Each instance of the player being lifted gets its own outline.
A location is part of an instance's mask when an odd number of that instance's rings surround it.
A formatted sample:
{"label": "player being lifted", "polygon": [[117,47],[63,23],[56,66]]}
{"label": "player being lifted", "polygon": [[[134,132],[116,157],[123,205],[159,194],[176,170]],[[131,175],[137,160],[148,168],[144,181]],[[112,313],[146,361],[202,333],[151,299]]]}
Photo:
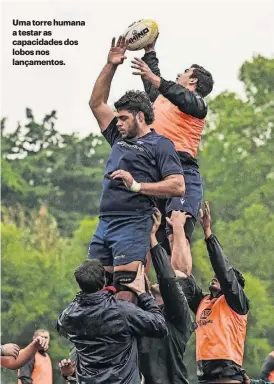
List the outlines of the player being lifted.
{"label": "player being lifted", "polygon": [[[149,127],[154,121],[154,115],[152,105],[145,92],[135,91],[129,91],[114,104],[116,109],[117,113],[107,104],[111,83],[118,66],[124,62],[127,45],[125,38],[119,37],[117,44],[113,38],[107,61],[94,86],[90,101],[90,107],[99,124],[102,134],[112,147],[105,171],[100,206],[100,218],[98,226],[89,247],[89,258],[97,258],[101,260],[107,272],[107,278],[111,279],[111,273],[114,268],[114,285],[121,290],[127,289],[120,283],[129,283],[135,279],[137,269],[139,264],[145,262],[145,258],[150,246],[150,235],[153,223],[154,196],[183,196],[185,189],[184,178],[180,160],[172,142],[168,139],[158,134]],[[128,292],[120,292],[124,299],[132,294]]]}
{"label": "player being lifted", "polygon": [[[156,39],[154,43],[145,47],[145,54],[142,60],[135,58],[132,62],[132,68],[137,69],[133,74],[141,76],[145,90],[151,100],[154,104],[155,119],[153,125],[157,133],[166,137],[172,140],[179,155],[184,172],[186,190],[184,196],[172,198],[160,203],[160,211],[166,209],[166,213],[169,217],[173,210],[185,211],[191,217],[187,219],[185,227],[186,238],[190,241],[201,204],[203,196],[202,182],[196,158],[198,147],[201,137],[207,113],[207,105],[203,98],[211,92],[213,87],[213,82],[212,75],[201,66],[194,64],[183,72],[177,75],[176,81],[167,81],[162,78],[158,65],[159,62],[156,55],[155,46]],[[166,228],[166,234],[172,242],[172,229],[168,224]]]}

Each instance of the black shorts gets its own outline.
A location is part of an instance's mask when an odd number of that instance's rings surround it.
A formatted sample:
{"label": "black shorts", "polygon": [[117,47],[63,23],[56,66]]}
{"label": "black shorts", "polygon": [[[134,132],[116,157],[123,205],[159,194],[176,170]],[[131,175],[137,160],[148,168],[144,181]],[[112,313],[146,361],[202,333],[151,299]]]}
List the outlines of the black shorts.
{"label": "black shorts", "polygon": [[[202,179],[200,175],[199,170],[197,167],[189,165],[184,165],[183,168],[184,172],[185,184],[185,195],[182,197],[174,197],[167,200],[159,199],[158,207],[162,214],[163,218],[161,226],[166,223],[165,228],[166,236],[172,234],[172,228],[166,222],[165,216],[170,216],[173,210],[186,212],[192,216],[189,220],[188,218],[185,227],[185,231],[187,239],[190,241],[198,216],[199,210],[201,207],[203,198],[203,194]],[[163,237],[162,228],[160,228],[161,238]]]}
{"label": "black shorts", "polygon": [[146,255],[150,248],[150,237],[153,224],[153,220],[152,215],[136,216],[104,216],[100,218],[96,231],[90,243],[88,254],[88,259],[100,259],[104,266],[114,266],[125,265],[135,261],[140,261],[145,264],[146,259]]}

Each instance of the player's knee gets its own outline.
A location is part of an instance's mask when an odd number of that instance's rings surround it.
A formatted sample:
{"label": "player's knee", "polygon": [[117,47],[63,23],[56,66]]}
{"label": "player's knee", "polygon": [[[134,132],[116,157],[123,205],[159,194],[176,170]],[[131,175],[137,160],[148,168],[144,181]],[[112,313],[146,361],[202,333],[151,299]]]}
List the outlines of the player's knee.
{"label": "player's knee", "polygon": [[130,271],[125,271],[127,270],[121,271],[122,270],[118,271],[114,271],[113,278],[113,284],[117,291],[130,291],[130,288],[122,284],[128,284],[134,281],[136,277],[137,273],[138,272]]}

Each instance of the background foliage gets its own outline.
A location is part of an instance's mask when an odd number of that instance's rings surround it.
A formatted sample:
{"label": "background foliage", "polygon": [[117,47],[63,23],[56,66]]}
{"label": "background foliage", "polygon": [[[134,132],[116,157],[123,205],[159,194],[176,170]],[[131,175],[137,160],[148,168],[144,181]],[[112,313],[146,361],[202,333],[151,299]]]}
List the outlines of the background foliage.
{"label": "background foliage", "polygon": [[[50,349],[55,371],[54,383],[62,383],[57,366],[58,361],[68,355],[69,346],[67,342],[59,338],[55,331],[55,319],[78,291],[73,276],[74,268],[86,257],[88,244],[96,227],[102,179],[109,148],[106,142],[92,134],[82,139],[75,135],[60,134],[55,127],[56,111],[47,114],[42,122],[37,122],[30,109],[26,109],[26,125],[19,124],[13,133],[5,132],[5,118],[1,121],[2,144],[2,343],[15,342],[23,346],[30,342],[34,329],[44,327],[50,329],[52,338]],[[273,307],[274,303],[274,239],[273,235],[274,223],[274,60],[258,56],[251,61],[243,63],[238,76],[245,86],[245,100],[233,93],[225,91],[209,102],[210,113],[201,145],[199,161],[204,182],[205,198],[212,202],[214,229],[229,258],[245,275],[247,282],[246,290],[251,302],[244,366],[250,376],[255,377],[259,375],[263,359],[274,347]],[[205,289],[212,274],[201,232],[197,227],[193,244],[194,274]],[[186,359],[191,383],[195,383],[194,335],[189,344]],[[6,384],[15,382],[16,373],[4,370],[3,379]]]}

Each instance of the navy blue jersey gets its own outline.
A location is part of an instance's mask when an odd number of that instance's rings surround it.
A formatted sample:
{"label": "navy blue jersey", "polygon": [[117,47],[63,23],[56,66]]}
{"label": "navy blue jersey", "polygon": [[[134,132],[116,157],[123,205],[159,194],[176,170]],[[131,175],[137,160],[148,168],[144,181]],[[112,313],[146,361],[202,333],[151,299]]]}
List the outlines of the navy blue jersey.
{"label": "navy blue jersey", "polygon": [[100,216],[107,215],[134,215],[151,214],[154,207],[155,198],[142,194],[129,191],[124,184],[122,180],[117,179],[113,180],[108,176],[115,171],[121,169],[129,172],[137,182],[150,183],[161,181],[170,175],[179,174],[183,174],[181,163],[173,144],[170,140],[157,134],[153,129],[146,135],[138,138],[128,139],[123,139],[117,128],[117,118],[114,118],[103,134],[106,139],[112,147],[105,171],[100,208]]}

